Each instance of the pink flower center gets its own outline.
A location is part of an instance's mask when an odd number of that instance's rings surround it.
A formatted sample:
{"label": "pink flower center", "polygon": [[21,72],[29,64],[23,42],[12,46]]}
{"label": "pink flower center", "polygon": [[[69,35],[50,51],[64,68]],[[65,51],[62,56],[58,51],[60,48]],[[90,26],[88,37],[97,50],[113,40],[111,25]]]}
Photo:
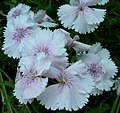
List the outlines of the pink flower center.
{"label": "pink flower center", "polygon": [[69,87],[72,87],[74,82],[74,80],[75,78],[68,72],[65,71],[61,73],[58,75],[58,81],[60,82],[60,86],[64,87],[62,86],[66,85]]}
{"label": "pink flower center", "polygon": [[29,72],[24,76],[25,82],[28,86],[29,85],[35,82],[38,82],[38,77],[34,75],[38,74],[36,73],[38,72],[33,72],[33,70],[29,70],[31,71]]}
{"label": "pink flower center", "polygon": [[105,74],[101,65],[97,63],[93,63],[88,66],[88,71],[93,75],[91,76],[96,77],[103,76]]}
{"label": "pink flower center", "polygon": [[29,34],[29,29],[27,28],[16,28],[16,31],[14,31],[12,37],[13,35],[13,40],[15,40],[17,42],[21,42],[22,39],[28,34]]}
{"label": "pink flower center", "polygon": [[22,14],[22,11],[19,9],[17,9],[13,12],[12,17],[15,18],[21,14]]}
{"label": "pink flower center", "polygon": [[46,54],[44,55],[49,55],[50,51],[49,47],[47,46],[43,46],[45,45],[38,47],[35,52],[34,55],[35,57],[38,53],[42,52]]}

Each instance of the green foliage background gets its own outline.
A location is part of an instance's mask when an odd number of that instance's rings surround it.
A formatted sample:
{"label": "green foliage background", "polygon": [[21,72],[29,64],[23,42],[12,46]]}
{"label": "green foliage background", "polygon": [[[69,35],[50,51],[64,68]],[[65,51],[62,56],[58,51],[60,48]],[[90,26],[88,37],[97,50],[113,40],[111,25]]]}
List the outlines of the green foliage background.
{"label": "green foliage background", "polygon": [[[23,105],[19,104],[17,99],[13,96],[14,82],[18,60],[15,60],[12,58],[7,57],[7,55],[4,55],[3,51],[1,50],[4,38],[3,34],[4,30],[4,28],[6,25],[6,18],[5,16],[11,8],[15,6],[19,3],[23,3],[32,7],[30,8],[35,12],[41,9],[45,10],[49,16],[57,22],[59,23],[59,27],[58,25],[57,28],[63,28],[59,21],[58,20],[57,14],[57,10],[59,6],[69,2],[69,0],[0,0],[0,90],[1,94],[0,99],[1,104],[0,111],[2,113],[44,113],[48,112],[53,113],[68,113],[68,111],[60,110],[62,111],[56,110],[57,111],[46,110],[43,105],[42,107],[35,99],[31,104]],[[80,35],[77,33],[73,31],[75,30],[66,30],[70,32],[73,37],[76,33],[80,36],[80,41],[88,44],[92,44],[96,42],[101,42],[102,45],[110,51],[112,59],[113,59],[118,67],[118,70],[120,67],[120,1],[118,0],[110,0],[110,2],[103,6],[96,6],[100,8],[105,8],[107,13],[104,22],[102,22],[98,28],[92,33],[84,35]],[[87,105],[78,111],[72,111],[72,113],[120,113],[120,100],[119,96],[116,95],[116,91],[110,91],[108,92],[104,92],[102,95],[98,96],[91,96]],[[71,61],[75,61],[74,56],[75,56],[74,52],[70,51],[71,57]],[[120,76],[120,72],[119,70],[117,75],[118,76]],[[2,102],[2,97],[4,97],[4,102]]]}

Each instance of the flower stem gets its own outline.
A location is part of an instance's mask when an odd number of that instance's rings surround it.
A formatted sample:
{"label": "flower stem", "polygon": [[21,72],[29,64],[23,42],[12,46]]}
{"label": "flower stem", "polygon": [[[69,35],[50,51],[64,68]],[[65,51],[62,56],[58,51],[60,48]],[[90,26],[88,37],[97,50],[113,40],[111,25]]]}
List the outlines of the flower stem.
{"label": "flower stem", "polygon": [[[10,105],[8,97],[5,86],[3,85],[5,84],[1,84],[2,91],[4,98],[4,102],[5,100],[6,105],[8,108],[9,113],[13,113],[11,107],[11,105]],[[3,80],[1,72],[0,73],[0,82],[3,82]]]}
{"label": "flower stem", "polygon": [[28,106],[26,105],[25,105],[29,113],[31,113],[31,112]]}
{"label": "flower stem", "polygon": [[[118,101],[119,103],[117,107],[116,113],[119,113],[120,107],[120,101]],[[119,95],[119,97],[120,97],[120,96]]]}
{"label": "flower stem", "polygon": [[117,103],[119,99],[119,96],[117,96],[113,104],[113,105],[112,109],[110,113],[115,113],[116,107],[117,107]]}

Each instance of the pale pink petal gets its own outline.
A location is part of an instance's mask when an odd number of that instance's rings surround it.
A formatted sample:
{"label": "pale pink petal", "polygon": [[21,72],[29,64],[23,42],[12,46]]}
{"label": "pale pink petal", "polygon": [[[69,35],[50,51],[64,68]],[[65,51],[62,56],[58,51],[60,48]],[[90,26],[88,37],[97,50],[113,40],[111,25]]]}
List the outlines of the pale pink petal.
{"label": "pale pink petal", "polygon": [[101,9],[91,8],[85,8],[84,12],[85,18],[88,24],[92,25],[93,24],[100,24],[98,23],[103,22],[105,14],[105,10]]}
{"label": "pale pink petal", "polygon": [[55,110],[57,109],[57,105],[58,101],[57,96],[61,93],[61,89],[57,86],[59,86],[59,84],[55,85],[53,85],[46,88],[45,92],[43,93],[38,97],[37,96],[37,100],[41,100],[41,104],[44,105],[46,105],[44,106],[48,109],[52,108],[50,109]]}
{"label": "pale pink petal", "polygon": [[72,29],[75,29],[75,31],[81,33],[86,34],[88,32],[89,33],[94,31],[96,27],[97,29],[98,25],[96,24],[89,25],[86,21],[84,14],[81,12],[79,12],[79,13],[73,24]]}
{"label": "pale pink petal", "polygon": [[98,4],[101,0],[78,0],[83,3],[85,4],[83,5],[90,6]]}
{"label": "pale pink petal", "polygon": [[71,111],[73,110],[71,109],[75,110],[79,110],[77,109],[81,108],[87,103],[88,99],[86,99],[90,96],[87,94],[83,94],[76,91],[78,90],[74,89],[70,89],[69,87],[65,86],[63,86],[63,87],[57,84],[55,85],[50,86],[36,99],[41,100],[41,103],[43,106],[44,104],[47,109],[55,110],[57,109],[61,110],[63,109]]}
{"label": "pale pink petal", "polygon": [[74,41],[73,44],[73,48],[77,53],[85,51],[88,51],[89,50],[91,46],[83,43],[82,42]]}
{"label": "pale pink petal", "polygon": [[49,27],[47,28],[51,27],[54,27],[58,25],[56,23],[48,22],[41,22],[43,23],[39,24],[39,26],[44,27]]}
{"label": "pale pink petal", "polygon": [[96,89],[98,88],[94,88],[90,94],[94,96],[102,94],[104,92],[101,90]]}
{"label": "pale pink petal", "polygon": [[100,62],[106,67],[106,76],[108,76],[112,78],[114,78],[114,77],[118,71],[118,69],[114,62],[113,63],[112,59],[105,59]]}
{"label": "pale pink petal", "polygon": [[65,47],[64,49],[65,45],[65,34],[59,31],[60,30],[55,30],[53,33],[53,41],[51,41],[50,45],[50,49],[53,50],[52,53],[53,55],[57,55],[58,56],[63,55],[66,51]]}
{"label": "pale pink petal", "polygon": [[103,92],[103,90],[108,91],[110,91],[110,89],[113,85],[113,81],[111,79],[107,79],[103,78],[104,79],[100,82],[96,82],[96,87],[98,90],[102,90]]}
{"label": "pale pink petal", "polygon": [[108,0],[102,0],[97,4],[102,5],[104,5],[110,1]]}
{"label": "pale pink petal", "polygon": [[98,51],[98,56],[102,58],[106,58],[107,59],[108,58],[109,60],[110,56],[110,52],[106,49],[102,49],[99,53]]}
{"label": "pale pink petal", "polygon": [[31,57],[22,57],[19,62],[20,70],[20,72],[23,72],[23,74],[28,70],[32,68],[35,68],[34,63],[33,57],[29,56]]}
{"label": "pale pink petal", "polygon": [[24,94],[22,94],[24,99],[28,99],[35,98],[38,96],[45,90],[48,80],[47,78],[37,78],[33,83],[29,84],[28,83],[28,87],[27,85],[22,93]]}
{"label": "pale pink petal", "polygon": [[69,4],[67,4],[62,6],[58,9],[58,13],[57,13],[60,18],[58,19],[62,21],[62,23],[64,26],[64,27],[68,28],[66,27],[70,28],[72,28],[70,27],[74,24],[73,23],[77,16],[76,7],[68,5]]}
{"label": "pale pink petal", "polygon": [[95,53],[95,54],[101,51],[102,49],[102,47],[100,43],[97,43],[93,44],[88,52],[89,53]]}
{"label": "pale pink petal", "polygon": [[98,4],[101,0],[70,0],[70,4],[72,5],[76,5],[74,6],[81,4],[85,6],[89,6]]}
{"label": "pale pink petal", "polygon": [[50,59],[46,57],[41,58],[43,59],[37,60],[36,59],[35,65],[36,69],[40,75],[43,71],[45,71],[49,70],[50,67],[53,61],[53,60]]}

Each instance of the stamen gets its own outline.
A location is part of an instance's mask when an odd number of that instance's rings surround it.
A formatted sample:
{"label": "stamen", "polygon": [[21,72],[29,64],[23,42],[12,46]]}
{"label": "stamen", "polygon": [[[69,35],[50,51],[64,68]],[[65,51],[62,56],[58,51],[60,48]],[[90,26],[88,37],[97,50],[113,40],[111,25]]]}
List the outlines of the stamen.
{"label": "stamen", "polygon": [[73,86],[74,77],[69,73],[67,72],[62,72],[60,76],[59,77],[59,81],[60,83],[69,87]]}
{"label": "stamen", "polygon": [[104,72],[102,66],[97,63],[93,63],[89,65],[91,66],[88,67],[88,71],[91,73],[93,77],[97,77],[105,75],[104,74]]}
{"label": "stamen", "polygon": [[13,32],[13,40],[18,41],[16,42],[21,42],[21,41],[25,36],[26,35],[30,32],[29,31],[27,28],[16,28],[16,30],[17,31]]}
{"label": "stamen", "polygon": [[24,76],[25,82],[28,86],[29,85],[34,82],[37,82],[38,81],[37,77],[33,71],[34,70],[30,70],[30,72],[29,72]]}
{"label": "stamen", "polygon": [[83,7],[80,7],[79,10],[82,11],[84,10]]}

